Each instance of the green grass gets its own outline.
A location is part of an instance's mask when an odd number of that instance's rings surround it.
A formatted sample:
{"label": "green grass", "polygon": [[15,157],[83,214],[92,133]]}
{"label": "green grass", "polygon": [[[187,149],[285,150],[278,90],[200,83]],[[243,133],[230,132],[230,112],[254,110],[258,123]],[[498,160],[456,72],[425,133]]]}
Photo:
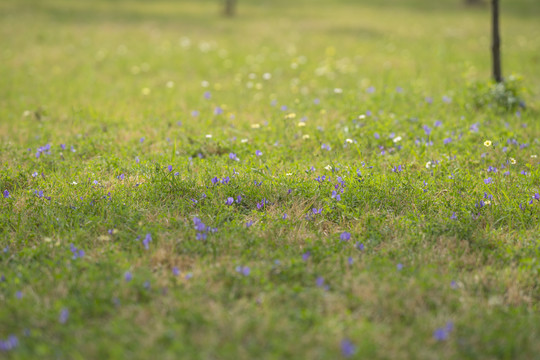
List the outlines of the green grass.
{"label": "green grass", "polygon": [[[345,1],[240,1],[236,19],[221,18],[218,1],[129,1],[7,0],[0,3],[0,190],[6,195],[0,198],[0,346],[14,335],[19,344],[0,353],[0,359],[92,358],[229,359],[287,358],[332,359],[344,357],[342,342],[351,341],[357,359],[533,359],[540,352],[540,242],[540,202],[532,197],[540,192],[539,149],[540,37],[538,1],[522,0],[502,3],[503,68],[509,92],[495,90],[490,82],[489,8],[466,8],[461,1]],[[516,93],[526,103],[525,109],[512,102]],[[196,231],[196,218],[205,223],[205,232]],[[345,231],[352,235],[346,242],[340,239]],[[228,197],[242,200],[227,206]],[[142,242],[150,234],[147,250]]]}

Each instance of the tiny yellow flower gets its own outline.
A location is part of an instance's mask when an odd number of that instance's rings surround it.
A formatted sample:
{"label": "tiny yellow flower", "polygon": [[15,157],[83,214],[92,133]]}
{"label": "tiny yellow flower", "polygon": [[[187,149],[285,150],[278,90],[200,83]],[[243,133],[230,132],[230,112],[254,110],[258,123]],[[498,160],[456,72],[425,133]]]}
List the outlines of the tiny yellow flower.
{"label": "tiny yellow flower", "polygon": [[150,89],[146,87],[141,90],[141,91],[143,95],[149,95],[150,93]]}
{"label": "tiny yellow flower", "polygon": [[306,126],[306,123],[302,121],[303,122],[299,122],[297,126],[299,127],[303,127]]}
{"label": "tiny yellow flower", "polygon": [[305,134],[305,136],[304,134],[302,138],[305,140],[309,139],[311,137],[307,134]]}
{"label": "tiny yellow flower", "polygon": [[492,142],[489,140],[487,140],[484,142],[484,146],[488,147],[492,145]]}
{"label": "tiny yellow flower", "polygon": [[251,127],[252,129],[256,129],[260,128],[260,124],[256,123],[254,124],[252,124]]}

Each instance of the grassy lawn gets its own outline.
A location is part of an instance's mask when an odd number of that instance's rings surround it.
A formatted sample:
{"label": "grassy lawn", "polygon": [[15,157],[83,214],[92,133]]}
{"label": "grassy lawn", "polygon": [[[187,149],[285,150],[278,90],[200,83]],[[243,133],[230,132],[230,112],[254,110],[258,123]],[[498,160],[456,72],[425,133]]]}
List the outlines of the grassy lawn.
{"label": "grassy lawn", "polygon": [[503,71],[509,83],[506,93],[488,83],[490,76],[489,7],[467,8],[459,0],[289,0],[240,0],[236,19],[221,18],[219,2],[207,0],[2,0],[0,8],[0,358],[13,359],[337,359],[534,359],[540,355],[540,105],[540,3],[535,0],[503,1],[501,12]]}

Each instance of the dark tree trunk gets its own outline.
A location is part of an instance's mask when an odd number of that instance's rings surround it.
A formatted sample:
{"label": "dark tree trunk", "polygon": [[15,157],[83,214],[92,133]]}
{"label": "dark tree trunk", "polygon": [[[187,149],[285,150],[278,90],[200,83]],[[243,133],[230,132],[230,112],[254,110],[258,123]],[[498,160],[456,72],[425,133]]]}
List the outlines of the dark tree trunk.
{"label": "dark tree trunk", "polygon": [[225,0],[225,2],[224,15],[228,17],[232,17],[235,15],[236,11],[236,0]]}
{"label": "dark tree trunk", "polygon": [[496,82],[500,83],[503,81],[501,73],[501,64],[500,45],[499,22],[499,0],[492,0],[492,55],[493,73],[493,77]]}

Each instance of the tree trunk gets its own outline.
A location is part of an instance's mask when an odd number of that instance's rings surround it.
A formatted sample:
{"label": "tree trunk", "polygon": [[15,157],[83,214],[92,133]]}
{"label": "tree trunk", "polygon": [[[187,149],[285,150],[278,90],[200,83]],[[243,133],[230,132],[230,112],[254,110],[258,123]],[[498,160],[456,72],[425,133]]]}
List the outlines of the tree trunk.
{"label": "tree trunk", "polygon": [[232,17],[235,15],[236,9],[236,0],[225,0],[225,2],[224,15],[228,17]]}
{"label": "tree trunk", "polygon": [[501,64],[500,45],[499,22],[499,0],[492,0],[492,55],[493,73],[493,77],[496,82],[500,83],[503,81],[501,73]]}

